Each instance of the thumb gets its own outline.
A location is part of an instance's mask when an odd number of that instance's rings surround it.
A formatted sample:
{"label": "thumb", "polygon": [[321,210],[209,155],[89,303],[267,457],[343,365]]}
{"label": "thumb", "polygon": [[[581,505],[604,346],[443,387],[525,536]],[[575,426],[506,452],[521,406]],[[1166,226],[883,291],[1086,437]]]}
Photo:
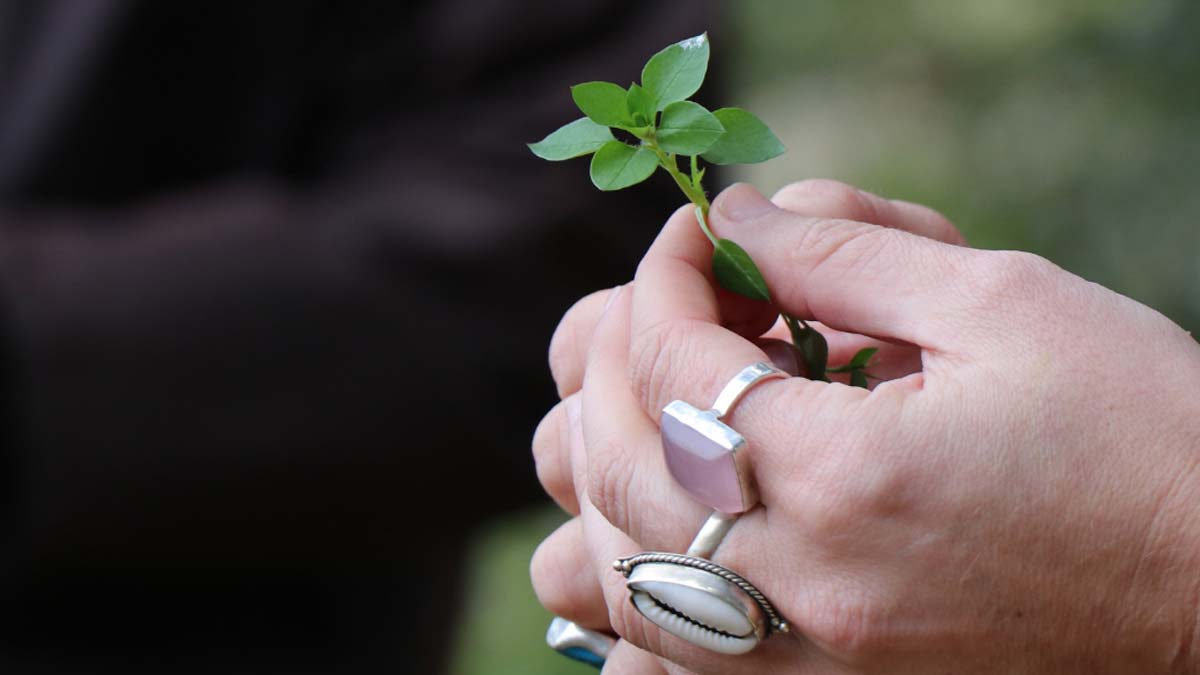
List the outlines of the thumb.
{"label": "thumb", "polygon": [[737,184],[723,191],[713,203],[708,220],[716,235],[735,241],[751,255],[767,282],[774,303],[782,311],[800,317],[817,320],[839,330],[911,343],[923,347],[945,347],[954,334],[944,317],[946,308],[962,297],[963,273],[983,252],[937,241],[903,231],[850,220],[806,217],[778,207],[748,184]]}

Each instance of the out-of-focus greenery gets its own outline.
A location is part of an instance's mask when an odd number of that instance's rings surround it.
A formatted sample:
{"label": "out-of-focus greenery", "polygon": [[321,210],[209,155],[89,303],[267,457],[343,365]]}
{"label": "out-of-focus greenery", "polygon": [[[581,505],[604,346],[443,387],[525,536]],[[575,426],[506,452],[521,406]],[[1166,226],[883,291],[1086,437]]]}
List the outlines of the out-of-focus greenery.
{"label": "out-of-focus greenery", "polygon": [[557,508],[549,507],[509,516],[498,521],[475,541],[472,552],[465,608],[451,663],[451,673],[459,675],[594,675],[598,672],[589,666],[571,661],[550,650],[544,643],[545,633],[552,616],[538,604],[529,582],[529,561],[538,543],[567,518]]}
{"label": "out-of-focus greenery", "polygon": [[[762,116],[788,146],[788,154],[765,164],[741,168],[736,178],[752,182],[768,193],[788,182],[807,177],[835,177],[886,196],[929,204],[955,221],[975,246],[1032,250],[1076,273],[1151,305],[1192,331],[1200,328],[1200,1],[1183,0],[750,0],[726,4],[728,25],[714,34],[717,59],[731,86],[723,102],[743,106]],[[562,517],[549,510],[506,519],[479,541],[465,621],[452,671],[459,675],[595,673],[549,652],[542,641],[549,615],[537,605],[527,579],[529,554]]]}

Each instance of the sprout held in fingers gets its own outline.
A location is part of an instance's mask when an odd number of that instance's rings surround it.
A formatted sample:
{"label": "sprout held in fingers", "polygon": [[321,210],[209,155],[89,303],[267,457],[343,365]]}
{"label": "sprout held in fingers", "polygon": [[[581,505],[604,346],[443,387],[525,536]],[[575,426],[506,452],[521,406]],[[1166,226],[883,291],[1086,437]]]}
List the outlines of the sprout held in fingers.
{"label": "sprout held in fingers", "polygon": [[[723,288],[755,300],[772,302],[766,283],[751,257],[733,241],[716,237],[706,224],[710,204],[702,184],[705,171],[700,161],[718,165],[764,162],[783,153],[786,149],[766,124],[747,110],[731,107],[711,111],[689,99],[701,87],[707,72],[710,48],[706,32],[669,46],[652,56],[642,70],[642,83],[632,83],[628,89],[611,82],[588,82],[571,87],[572,98],[585,116],[558,129],[539,142],[528,144],[533,154],[554,162],[591,154],[590,176],[594,185],[602,191],[620,190],[644,181],[661,167],[695,206],[697,222],[714,247],[712,265],[715,278]],[[795,345],[804,358],[808,377],[825,381],[829,372],[849,372],[851,385],[867,387],[866,367],[875,350],[862,350],[846,365],[828,369],[826,338],[800,318],[783,313]],[[611,132],[615,127],[637,138],[636,145],[619,140]],[[684,158],[685,169],[680,169],[679,158]]]}

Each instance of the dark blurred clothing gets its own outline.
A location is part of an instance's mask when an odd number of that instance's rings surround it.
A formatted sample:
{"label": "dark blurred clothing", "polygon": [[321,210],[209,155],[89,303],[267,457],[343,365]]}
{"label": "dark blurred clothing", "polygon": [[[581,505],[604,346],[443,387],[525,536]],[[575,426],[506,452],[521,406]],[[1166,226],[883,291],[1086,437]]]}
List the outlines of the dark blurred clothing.
{"label": "dark blurred clothing", "polygon": [[575,117],[567,86],[591,79],[633,79],[652,51],[707,27],[697,2],[652,2],[451,0],[401,3],[189,3],[124,0],[0,0],[0,387],[4,424],[0,599],[0,672],[435,673],[458,597],[454,580],[469,529],[486,517],[539,498],[527,447],[534,423],[553,401],[544,350],[559,315],[581,293],[628,279],[649,239],[680,198],[661,176],[630,192],[601,195],[588,185],[586,160],[555,167],[534,158],[523,146]]}

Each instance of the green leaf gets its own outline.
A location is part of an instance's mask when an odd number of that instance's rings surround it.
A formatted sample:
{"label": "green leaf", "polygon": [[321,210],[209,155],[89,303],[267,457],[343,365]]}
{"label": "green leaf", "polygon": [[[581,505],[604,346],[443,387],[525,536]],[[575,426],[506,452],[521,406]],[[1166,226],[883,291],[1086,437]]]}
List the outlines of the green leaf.
{"label": "green leaf", "polygon": [[653,95],[640,85],[633,83],[629,88],[626,99],[626,106],[632,115],[635,126],[652,126],[655,122],[655,101]]}
{"label": "green leaf", "polygon": [[803,354],[809,375],[809,379],[816,380],[828,380],[826,373],[828,358],[828,346],[824,336],[818,331],[808,326],[802,327],[795,323],[789,324],[792,329],[793,343]]}
{"label": "green leaf", "polygon": [[878,350],[878,348],[865,348],[858,351],[852,358],[849,364],[850,368],[855,369],[860,369],[865,368],[870,359],[871,359]]}
{"label": "green leaf", "polygon": [[601,148],[605,143],[615,140],[609,128],[598,124],[587,118],[581,118],[562,127],[550,134],[540,142],[528,144],[532,152],[540,158],[552,161],[560,161],[592,153]]}
{"label": "green leaf", "polygon": [[610,127],[628,124],[632,121],[626,102],[627,93],[621,86],[608,82],[596,81],[576,85],[571,88],[572,97],[579,109],[589,118],[599,124]]}
{"label": "green leaf", "polygon": [[850,374],[850,386],[860,387],[865,389],[870,387],[866,376],[862,370],[854,369]]}
{"label": "green leaf", "polygon": [[786,149],[769,128],[758,118],[748,111],[738,108],[722,108],[713,113],[727,132],[703,153],[703,158],[708,162],[719,165],[739,163],[756,163],[766,161],[783,153]]}
{"label": "green leaf", "polygon": [[686,155],[698,155],[712,146],[725,132],[724,128],[717,118],[702,106],[691,101],[678,101],[667,106],[664,110],[658,127],[657,138],[660,147],[668,152]]}
{"label": "green leaf", "polygon": [[591,161],[590,173],[593,184],[602,191],[610,191],[619,190],[640,183],[650,176],[658,166],[658,160],[653,152],[644,148],[631,146],[615,140],[607,143],[596,152]]}
{"label": "green leaf", "polygon": [[651,93],[655,101],[655,110],[662,110],[671,103],[687,99],[699,89],[703,82],[706,74],[710,51],[707,32],[669,46],[656,54],[647,62],[642,72],[642,86]]}
{"label": "green leaf", "polygon": [[719,239],[714,247],[712,266],[715,277],[719,284],[726,289],[752,299],[770,302],[770,296],[765,281],[757,267],[748,254],[736,243],[727,239]]}

